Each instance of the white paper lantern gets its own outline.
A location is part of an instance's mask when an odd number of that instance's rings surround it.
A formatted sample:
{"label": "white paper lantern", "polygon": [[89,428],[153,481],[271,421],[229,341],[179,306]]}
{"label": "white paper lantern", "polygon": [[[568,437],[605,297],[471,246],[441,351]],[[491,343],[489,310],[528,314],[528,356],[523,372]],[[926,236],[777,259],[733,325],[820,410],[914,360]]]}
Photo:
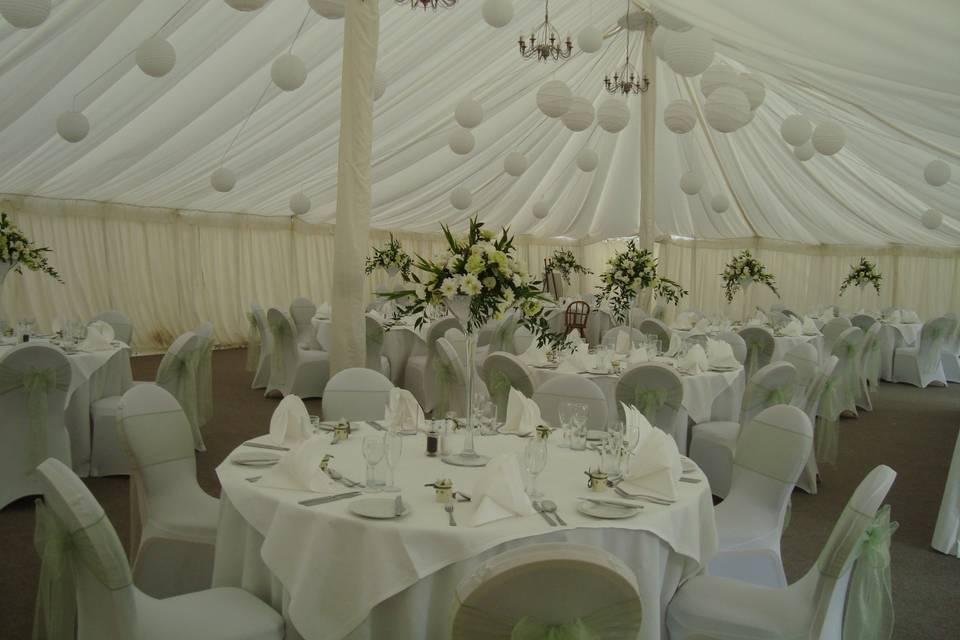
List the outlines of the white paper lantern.
{"label": "white paper lantern", "polygon": [[549,205],[543,201],[539,201],[534,204],[532,208],[532,212],[535,218],[540,219],[546,218],[549,213]]}
{"label": "white paper lantern", "polygon": [[595,170],[599,162],[599,156],[595,150],[587,148],[583,148],[578,154],[576,160],[577,167],[582,171],[589,173]]}
{"label": "white paper lantern", "polygon": [[472,194],[469,189],[462,186],[458,186],[450,193],[450,202],[453,207],[459,210],[464,210],[469,208],[472,203]]}
{"label": "white paper lantern", "polygon": [[570,88],[565,82],[558,80],[552,80],[543,84],[538,91],[537,96],[537,104],[542,113],[549,117],[556,118],[561,117],[568,110],[573,97]]}
{"label": "white paper lantern", "polygon": [[700,86],[701,92],[705,97],[709,97],[710,93],[717,88],[724,85],[733,86],[738,86],[738,75],[735,70],[728,65],[723,63],[711,65],[700,77]]}
{"label": "white paper lantern", "polygon": [[678,134],[684,134],[692,130],[697,121],[697,115],[695,107],[689,102],[685,100],[677,100],[670,103],[664,111],[664,125],[671,131]]}
{"label": "white paper lantern", "polygon": [[12,26],[22,29],[27,29],[36,27],[43,23],[49,15],[51,10],[51,0],[0,0],[0,13]]}
{"label": "white paper lantern", "polygon": [[275,85],[284,91],[293,91],[301,87],[305,82],[307,73],[305,64],[301,58],[293,54],[288,53],[280,56],[273,62],[271,69],[271,77]]}
{"label": "white paper lantern", "polygon": [[309,0],[309,4],[316,13],[325,18],[333,20],[343,18],[345,14],[344,0]]}
{"label": "white paper lantern", "polygon": [[650,7],[651,12],[659,25],[674,31],[685,31],[690,29],[692,25],[677,17],[656,5]]}
{"label": "white paper lantern", "polygon": [[950,180],[951,174],[951,169],[949,165],[941,160],[937,159],[927,164],[924,170],[924,177],[927,183],[933,186],[942,186]]}
{"label": "white paper lantern", "polygon": [[301,191],[292,195],[289,201],[290,210],[296,215],[304,215],[310,211],[312,204],[310,198]]}
{"label": "white paper lantern", "polygon": [[812,132],[812,125],[808,119],[804,116],[795,114],[787,117],[781,124],[781,135],[786,142],[794,146],[799,146],[804,144],[810,139]]}
{"label": "white paper lantern", "polygon": [[815,155],[816,151],[813,146],[812,142],[808,141],[800,146],[794,147],[793,152],[794,156],[799,160],[804,162],[810,160]]}
{"label": "white paper lantern", "polygon": [[737,79],[737,85],[747,96],[752,110],[754,110],[762,104],[765,98],[765,88],[763,84],[752,75],[747,73],[740,73]]}
{"label": "white paper lantern", "polygon": [[722,86],[712,91],[704,107],[704,118],[711,127],[720,132],[728,133],[736,130],[748,123],[751,115],[749,101],[744,93],[739,89],[733,86]]}
{"label": "white paper lantern", "polygon": [[630,111],[624,99],[612,97],[603,101],[597,111],[597,120],[600,126],[606,131],[610,133],[617,133],[624,129],[630,121]]}
{"label": "white paper lantern", "polygon": [[712,197],[710,203],[714,212],[718,213],[722,213],[728,210],[729,206],[729,198],[724,194],[717,194]]}
{"label": "white paper lantern", "polygon": [[452,151],[459,155],[464,155],[468,154],[474,149],[476,141],[474,135],[468,129],[458,128],[451,132],[448,139],[448,143]]}
{"label": "white paper lantern", "polygon": [[504,158],[504,169],[507,174],[513,177],[519,177],[526,171],[528,164],[527,158],[522,154],[518,152],[511,152]]}
{"label": "white paper lantern", "polygon": [[68,142],[73,143],[79,142],[85,138],[89,131],[89,122],[82,112],[76,111],[66,111],[57,118],[57,130],[60,136]]}
{"label": "white paper lantern", "polygon": [[379,100],[385,93],[387,87],[385,78],[384,77],[379,70],[376,70],[374,78],[374,92],[373,97],[375,101]]}
{"label": "white paper lantern", "polygon": [[714,44],[709,34],[701,29],[693,28],[685,32],[670,31],[666,37],[664,48],[664,58],[672,70],[681,75],[689,77],[701,74],[710,66],[714,57]]}
{"label": "white paper lantern", "polygon": [[488,25],[496,28],[500,28],[507,25],[512,19],[514,15],[514,8],[511,0],[486,0],[481,8],[481,15]]}
{"label": "white paper lantern", "polygon": [[595,113],[592,103],[587,99],[583,97],[575,97],[571,99],[569,109],[561,116],[561,120],[568,129],[575,132],[583,131],[593,124]]}
{"label": "white paper lantern", "polygon": [[586,53],[593,53],[601,49],[603,42],[603,34],[600,29],[593,25],[588,25],[581,30],[577,37],[577,45],[579,49]]}
{"label": "white paper lantern", "polygon": [[483,107],[480,102],[472,98],[464,98],[457,106],[455,110],[455,120],[462,126],[469,129],[477,126],[482,122],[484,115]]}
{"label": "white paper lantern", "polygon": [[839,152],[844,146],[846,139],[846,134],[844,128],[840,125],[832,121],[827,121],[820,124],[814,129],[811,139],[814,148],[820,153],[824,155],[833,155]]}
{"label": "white paper lantern", "polygon": [[225,167],[219,167],[211,176],[211,184],[216,191],[225,193],[231,191],[234,187],[236,183],[236,177],[232,170]]}
{"label": "white paper lantern", "polygon": [[665,61],[665,46],[667,37],[669,33],[668,29],[658,27],[654,32],[652,39],[652,43],[655,55],[658,58]]}
{"label": "white paper lantern", "polygon": [[920,220],[925,228],[933,230],[938,228],[941,226],[943,218],[942,214],[936,210],[930,209],[923,213]]}
{"label": "white paper lantern", "polygon": [[226,4],[235,9],[241,11],[254,11],[260,9],[266,4],[267,0],[225,0]]}
{"label": "white paper lantern", "polygon": [[703,178],[697,173],[693,171],[688,171],[681,176],[680,183],[681,190],[688,195],[695,195],[699,193],[703,186]]}
{"label": "white paper lantern", "polygon": [[142,43],[138,48],[135,55],[136,63],[145,74],[152,77],[162,77],[171,71],[175,65],[176,59],[176,52],[173,46],[165,39],[158,37],[151,37]]}

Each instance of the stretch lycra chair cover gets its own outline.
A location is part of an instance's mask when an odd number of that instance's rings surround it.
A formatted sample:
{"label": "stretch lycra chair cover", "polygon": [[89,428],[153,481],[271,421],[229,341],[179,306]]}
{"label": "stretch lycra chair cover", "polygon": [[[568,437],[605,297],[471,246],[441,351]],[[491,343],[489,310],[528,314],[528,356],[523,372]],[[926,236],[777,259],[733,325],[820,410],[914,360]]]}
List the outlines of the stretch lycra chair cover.
{"label": "stretch lycra chair cover", "polygon": [[383,354],[383,346],[386,334],[383,324],[379,319],[368,313],[365,317],[366,368],[379,372],[390,379],[391,365],[387,358]]}
{"label": "stretch lycra chair cover", "polygon": [[518,318],[515,312],[508,312],[500,321],[494,329],[489,343],[487,353],[499,352],[516,353],[516,349],[513,343],[514,335],[518,327]]}
{"label": "stretch lycra chair cover", "polygon": [[[944,371],[945,377],[948,382],[960,382],[960,323],[957,324],[954,330],[944,341],[941,353],[941,361]],[[951,313],[944,316],[957,322],[957,315]]]}
{"label": "stretch lycra chair cover", "polygon": [[37,468],[43,491],[43,500],[38,500],[35,543],[41,562],[34,637],[50,640],[160,640],[200,638],[207,640],[283,640],[284,624],[282,617],[258,599],[237,588],[212,589],[165,599],[154,599],[133,585],[129,566],[116,532],[95,498],[70,469],[55,459],[48,459]]}
{"label": "stretch lycra chair cover", "polygon": [[538,387],[534,393],[533,399],[540,408],[542,418],[549,425],[558,429],[561,425],[558,412],[560,403],[565,401],[583,403],[587,405],[587,430],[606,430],[608,415],[608,403],[601,388],[591,379],[573,374],[564,374],[551,377]]}
{"label": "stretch lycra chair cover", "polygon": [[436,341],[436,356],[434,364],[436,374],[437,394],[434,406],[434,416],[444,416],[451,412],[457,417],[466,417],[466,373],[465,366],[452,344],[444,336]]}
{"label": "stretch lycra chair cover", "polygon": [[15,346],[0,358],[0,411],[3,427],[0,431],[0,509],[19,498],[39,492],[39,485],[33,471],[38,464],[50,456],[71,465],[70,439],[64,421],[67,392],[71,381],[71,367],[64,353],[54,346],[33,343]]}
{"label": "stretch lycra chair cover", "polygon": [[879,323],[875,322],[865,330],[864,339],[860,350],[859,375],[860,381],[856,405],[868,411],[873,411],[871,393],[876,391],[878,387],[881,365],[881,330],[883,326]]}
{"label": "stretch lycra chair cover", "polygon": [[270,380],[265,393],[266,396],[285,396],[291,394],[304,398],[321,397],[329,376],[329,354],[324,351],[303,349],[297,345],[296,330],[288,314],[272,307],[267,313],[267,321],[273,337],[273,353],[270,369]]}
{"label": "stretch lycra chair cover", "polygon": [[960,435],[958,435],[949,469],[932,542],[933,548],[943,553],[960,557]]}
{"label": "stretch lycra chair cover", "polygon": [[857,327],[850,327],[842,332],[833,343],[831,354],[838,358],[836,372],[838,384],[833,387],[834,396],[842,412],[846,411],[856,416],[857,412],[856,400],[860,389],[860,359],[864,338],[863,331]]}
{"label": "stretch lycra chair cover", "polygon": [[660,341],[661,349],[665,350],[669,347],[671,332],[664,322],[655,318],[649,318],[642,321],[639,326],[640,333],[651,336]]}
{"label": "stretch lycra chair cover", "polygon": [[324,418],[329,421],[344,419],[360,421],[383,420],[391,391],[394,386],[389,379],[377,371],[366,368],[350,368],[341,371],[330,378],[323,393],[323,402],[322,406]]}
{"label": "stretch lycra chair cover", "polygon": [[762,586],[783,587],[787,585],[781,558],[780,543],[790,497],[797,478],[806,463],[813,446],[813,426],[804,412],[794,406],[778,405],[766,409],[743,427],[737,441],[730,490],[724,501],[715,508],[721,550],[708,565],[707,574],[739,579]]}
{"label": "stretch lycra chair cover", "polygon": [[802,408],[805,403],[810,387],[813,383],[819,369],[819,355],[815,346],[809,343],[801,343],[790,349],[784,356],[783,360],[793,365],[797,371],[794,387],[794,393],[790,403]]}
{"label": "stretch lycra chair cover", "polygon": [[824,353],[831,353],[835,342],[841,334],[852,326],[849,319],[841,317],[836,317],[825,323],[821,328],[821,332],[823,335],[823,345]]}
{"label": "stretch lycra chair cover", "polygon": [[260,305],[253,303],[251,307],[251,314],[256,325],[256,330],[259,337],[256,370],[251,388],[255,389],[266,388],[269,383],[273,350],[274,346],[272,333],[270,332],[265,313]]}
{"label": "stretch lycra chair cover", "polygon": [[531,399],[534,392],[534,384],[524,364],[513,354],[498,351],[487,356],[481,367],[481,377],[491,399],[497,406],[498,416],[506,416],[506,411],[510,388],[516,389]]}
{"label": "stretch lycra chair cover", "polygon": [[591,345],[599,344],[602,336],[614,325],[613,317],[606,310],[600,309],[592,308],[587,319],[586,327],[584,331],[587,342]]}
{"label": "stretch lycra chair cover", "polygon": [[303,297],[299,297],[293,300],[289,308],[289,315],[296,329],[296,344],[301,348],[311,350],[318,350],[322,348],[317,339],[315,330],[312,324],[312,320],[316,314],[317,308],[315,304],[307,298]]}
{"label": "stretch lycra chair cover", "polygon": [[601,343],[607,347],[616,348],[618,337],[621,333],[628,333],[631,346],[635,343],[641,342],[646,335],[638,329],[627,327],[614,327],[603,334]]}
{"label": "stretch lycra chair cover", "polygon": [[[170,348],[161,361],[156,378],[156,384],[169,392],[176,398],[183,410],[193,431],[194,448],[198,451],[206,451],[201,432],[201,423],[200,376],[203,360],[206,355],[206,344],[210,342],[192,332],[187,334],[189,338],[176,349]],[[211,379],[210,402],[212,406],[212,381]]]}
{"label": "stretch lycra chair cover", "polygon": [[738,332],[746,345],[745,372],[748,382],[755,373],[770,363],[775,349],[775,342],[773,334],[769,330],[759,327],[748,327]]}
{"label": "stretch lycra chair cover", "polygon": [[121,441],[130,459],[130,545],[135,585],[153,597],[164,598],[210,588],[220,502],[203,491],[197,482],[192,430],[180,405],[170,393],[156,385],[136,385],[125,393],[118,409]]}
{"label": "stretch lycra chair cover", "polygon": [[[677,373],[668,366],[653,363],[639,365],[630,370],[618,380],[615,391],[618,414],[622,414],[624,404],[635,407],[640,410],[650,423],[673,437],[681,453],[687,452],[687,414],[683,407],[684,390],[682,381]],[[619,415],[620,420],[624,419],[624,415]]]}
{"label": "stretch lycra chair cover", "polygon": [[247,348],[245,369],[249,372],[256,372],[258,368],[259,364],[261,348],[261,340],[256,319],[252,311],[249,311],[245,313],[248,323]]}
{"label": "stretch lycra chair cover", "polygon": [[588,546],[563,543],[546,543],[508,551],[489,560],[458,586],[451,637],[455,640],[634,640],[642,624],[643,608],[634,574],[616,557],[605,551]]}
{"label": "stretch lycra chair cover", "polygon": [[[792,403],[804,411],[815,428],[814,445],[806,464],[797,482],[797,486],[808,493],[815,495],[818,491],[819,468],[817,460],[817,453],[821,420],[818,416],[822,400],[828,383],[832,376],[837,363],[837,356],[829,356],[824,363],[818,370],[812,384],[809,388],[802,404],[796,402]],[[835,442],[832,446],[834,451],[838,448]],[[834,462],[834,467],[838,463]]]}
{"label": "stretch lycra chair cover", "polygon": [[812,638],[889,640],[892,636],[893,620],[889,567],[889,543],[897,524],[889,522],[889,507],[877,511],[897,475],[890,467],[880,466],[872,470],[860,484],[843,511],[817,561],[804,577],[786,588],[767,588],[732,579],[710,576],[696,577],[684,583],[667,608],[667,624],[671,640],[787,640]]}
{"label": "stretch lycra chair cover", "polygon": [[114,331],[114,338],[119,341],[129,346],[132,346],[133,330],[133,326],[131,321],[126,315],[119,311],[115,310],[110,310],[101,313],[91,319],[90,323],[98,321],[103,321],[112,327]]}
{"label": "stretch lycra chair cover", "polygon": [[942,351],[944,343],[951,336],[956,321],[942,317],[927,322],[923,325],[918,346],[896,348],[894,356],[893,378],[895,382],[904,382],[923,388],[933,383],[945,387],[947,383],[942,364]]}
{"label": "stretch lycra chair cover", "polygon": [[746,343],[740,335],[731,331],[724,331],[716,334],[715,339],[726,342],[731,346],[734,356],[741,365],[745,364],[747,356],[747,348]]}
{"label": "stretch lycra chair cover", "polygon": [[433,322],[428,326],[423,346],[423,353],[416,353],[407,358],[405,365],[403,380],[403,386],[413,394],[427,414],[433,409],[435,380],[435,373],[433,369],[433,362],[436,355],[436,341],[450,329],[461,329],[459,321],[451,316]]}
{"label": "stretch lycra chair cover", "polygon": [[200,352],[197,367],[197,381],[198,395],[197,415],[199,427],[205,425],[213,418],[213,373],[212,356],[214,348],[213,325],[208,321],[204,321],[194,332],[198,338],[197,348]]}

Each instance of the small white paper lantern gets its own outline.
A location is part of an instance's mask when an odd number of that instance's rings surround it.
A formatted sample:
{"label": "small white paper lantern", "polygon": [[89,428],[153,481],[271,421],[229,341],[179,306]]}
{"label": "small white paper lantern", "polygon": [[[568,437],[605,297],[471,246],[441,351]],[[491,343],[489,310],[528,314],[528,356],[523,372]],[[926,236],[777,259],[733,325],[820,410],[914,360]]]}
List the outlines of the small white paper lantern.
{"label": "small white paper lantern", "polygon": [[618,133],[626,127],[630,120],[630,111],[624,99],[612,97],[603,101],[597,110],[597,120],[600,126],[606,131],[610,133]]}
{"label": "small white paper lantern", "polygon": [[793,152],[794,156],[799,160],[805,162],[813,158],[816,152],[811,141],[808,141],[800,146],[794,147]]}
{"label": "small white paper lantern", "polygon": [[825,121],[820,124],[814,129],[811,139],[814,148],[820,153],[824,155],[833,155],[839,152],[844,146],[846,139],[846,134],[844,128],[840,125],[832,121]]}
{"label": "small white paper lantern", "polygon": [[794,146],[800,146],[810,140],[813,128],[809,120],[804,116],[795,114],[787,117],[781,124],[781,135],[786,142]]}
{"label": "small white paper lantern", "polygon": [[603,34],[600,29],[593,25],[588,25],[581,30],[577,37],[577,44],[578,48],[586,53],[593,53],[601,49],[603,42]]}
{"label": "small white paper lantern", "polygon": [[703,187],[703,179],[700,174],[693,171],[688,171],[681,176],[680,183],[681,190],[688,195],[697,195]]}
{"label": "small white paper lantern", "polygon": [[670,103],[664,111],[664,125],[671,131],[678,134],[684,134],[692,130],[697,121],[697,116],[695,108],[691,103],[685,100],[677,100]]}
{"label": "small white paper lantern", "polygon": [[266,4],[267,0],[225,0],[226,4],[239,11],[254,11],[260,9]]}
{"label": "small white paper lantern", "polygon": [[469,129],[477,126],[482,122],[484,115],[483,107],[480,102],[472,98],[464,98],[457,106],[455,110],[455,119],[461,126]]}
{"label": "small white paper lantern", "polygon": [[165,39],[158,37],[151,37],[142,43],[138,48],[135,56],[137,64],[144,73],[152,77],[162,77],[172,70],[176,62],[176,52],[173,46]]}
{"label": "small white paper lantern", "polygon": [[742,91],[734,86],[725,85],[713,90],[704,107],[704,118],[712,128],[720,132],[728,133],[736,130],[748,123],[750,119],[751,112],[748,99]]}
{"label": "small white paper lantern", "polygon": [[376,70],[374,78],[374,92],[373,96],[375,101],[379,100],[385,93],[387,86],[385,78],[379,70]]}
{"label": "small white paper lantern", "polygon": [[89,122],[82,112],[76,111],[66,111],[58,117],[56,126],[59,135],[68,142],[73,143],[79,142],[86,137],[89,131]]}
{"label": "small white paper lantern", "polygon": [[550,80],[542,85],[538,91],[537,96],[537,104],[542,113],[549,117],[556,118],[560,117],[567,112],[573,97],[572,93],[569,87],[565,82],[558,80]]}
{"label": "small white paper lantern", "polygon": [[765,98],[765,88],[763,84],[752,75],[747,73],[740,73],[737,78],[737,85],[747,96],[750,103],[751,110],[754,110],[762,104]]}
{"label": "small white paper lantern", "polygon": [[688,23],[656,5],[652,5],[650,10],[659,25],[673,31],[685,31],[691,29],[691,25]]}
{"label": "small white paper lantern", "polygon": [[933,230],[938,228],[941,226],[943,218],[942,214],[936,210],[931,209],[924,212],[921,217],[921,221],[924,227]]}
{"label": "small white paper lantern", "polygon": [[665,61],[665,46],[667,37],[669,32],[667,29],[658,27],[654,32],[652,39],[652,43],[655,55],[658,58]]}
{"label": "small white paper lantern", "polygon": [[481,8],[481,14],[486,23],[495,28],[500,28],[507,25],[512,19],[514,15],[514,8],[511,0],[486,0]]}
{"label": "small white paper lantern", "polygon": [[462,186],[458,186],[450,193],[450,202],[453,207],[459,210],[466,210],[472,205],[472,194],[470,190]]}
{"label": "small white paper lantern", "polygon": [[292,195],[289,201],[290,210],[296,215],[304,215],[310,211],[312,204],[310,198],[301,191]]}
{"label": "small white paper lantern", "polygon": [[582,171],[589,173],[595,170],[599,162],[599,156],[595,150],[588,148],[583,148],[578,154],[576,160],[577,167]]}
{"label": "small white paper lantern", "polygon": [[333,20],[343,18],[345,14],[344,0],[309,0],[309,4],[316,13],[325,18]]}
{"label": "small white paper lantern", "polygon": [[729,209],[729,198],[724,194],[717,194],[712,197],[710,203],[714,212],[719,213],[723,213]]}
{"label": "small white paper lantern", "polygon": [[709,34],[701,29],[693,28],[684,32],[672,31],[667,34],[664,50],[665,59],[672,70],[681,75],[689,77],[701,74],[710,66],[714,57],[714,44]]}
{"label": "small white paper lantern", "polygon": [[549,213],[549,205],[545,202],[541,200],[535,203],[532,208],[532,213],[536,219],[541,219],[546,218]]}
{"label": "small white paper lantern", "polygon": [[301,87],[305,82],[307,73],[305,64],[301,58],[293,54],[288,53],[280,56],[274,61],[271,67],[271,77],[275,85],[284,91],[293,91]]}
{"label": "small white paper lantern", "polygon": [[717,88],[724,85],[733,86],[737,86],[738,82],[738,74],[729,65],[722,63],[718,63],[710,66],[700,77],[700,86],[701,92],[705,97],[709,97],[710,93]]}
{"label": "small white paper lantern", "polygon": [[0,13],[12,26],[22,29],[28,29],[36,27],[43,23],[49,15],[51,10],[51,0],[0,0]]}
{"label": "small white paper lantern", "polygon": [[924,177],[927,183],[933,186],[942,186],[950,180],[951,174],[951,169],[949,165],[941,160],[937,159],[927,164],[924,170]]}
{"label": "small white paper lantern", "polygon": [[518,152],[511,152],[504,158],[504,169],[507,174],[513,177],[519,177],[526,171],[528,164],[527,158],[522,154]]}
{"label": "small white paper lantern", "polygon": [[587,98],[577,96],[571,99],[569,109],[561,116],[561,120],[568,129],[575,132],[583,131],[593,124],[595,116],[595,111],[593,105]]}
{"label": "small white paper lantern", "polygon": [[451,132],[448,139],[448,143],[452,151],[459,155],[464,155],[468,154],[474,149],[476,141],[474,136],[471,131],[461,128],[457,128]]}
{"label": "small white paper lantern", "polygon": [[211,176],[211,184],[216,191],[224,193],[232,190],[236,183],[236,177],[233,171],[225,167],[219,167]]}

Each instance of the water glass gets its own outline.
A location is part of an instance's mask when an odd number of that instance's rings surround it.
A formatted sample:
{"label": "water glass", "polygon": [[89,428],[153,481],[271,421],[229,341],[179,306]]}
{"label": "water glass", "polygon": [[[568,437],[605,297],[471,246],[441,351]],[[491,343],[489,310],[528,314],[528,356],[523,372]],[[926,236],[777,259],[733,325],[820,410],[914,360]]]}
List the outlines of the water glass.
{"label": "water glass", "polygon": [[388,492],[399,492],[400,488],[395,484],[395,469],[401,456],[403,437],[397,433],[387,431],[384,434],[384,441],[386,461],[389,472],[387,485],[384,490]]}
{"label": "water glass", "polygon": [[576,450],[584,450],[586,447],[586,433],[589,414],[589,407],[586,403],[578,402],[572,404],[572,411],[571,415],[573,426],[573,436],[571,439],[571,449]]}
{"label": "water glass", "polygon": [[382,489],[379,485],[376,472],[376,468],[383,458],[386,452],[384,438],[379,435],[368,435],[363,438],[362,445],[362,453],[366,463],[366,485],[365,492],[370,493],[380,492]]}
{"label": "water glass", "polygon": [[561,428],[561,441],[558,446],[562,448],[569,448],[571,443],[572,430],[573,422],[572,418],[573,412],[573,402],[566,400],[558,402],[558,417]]}
{"label": "water glass", "polygon": [[527,443],[524,450],[524,466],[530,477],[530,485],[529,496],[535,499],[544,496],[537,488],[537,477],[545,468],[547,461],[547,440],[539,438],[530,438]]}

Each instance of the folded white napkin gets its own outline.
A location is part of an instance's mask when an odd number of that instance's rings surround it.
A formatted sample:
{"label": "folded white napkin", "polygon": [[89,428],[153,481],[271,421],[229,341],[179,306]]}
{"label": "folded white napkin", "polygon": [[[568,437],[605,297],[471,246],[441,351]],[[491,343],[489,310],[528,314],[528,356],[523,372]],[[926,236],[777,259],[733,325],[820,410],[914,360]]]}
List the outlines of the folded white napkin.
{"label": "folded white napkin", "polygon": [[787,323],[781,330],[782,335],[792,337],[798,337],[802,335],[803,329],[803,325],[798,319],[794,318]]}
{"label": "folded white napkin", "polygon": [[516,453],[504,453],[490,461],[473,487],[471,505],[476,505],[472,513],[468,513],[463,522],[468,526],[474,527],[509,517],[531,515],[535,513],[529,498],[525,492],[523,478]]}
{"label": "folded white napkin", "polygon": [[915,311],[911,310],[903,310],[901,314],[902,322],[912,324],[919,323],[920,319],[918,315]]}
{"label": "folded white napkin", "polygon": [[567,337],[567,341],[571,344],[575,346],[580,345],[584,343],[583,339],[577,329],[573,329],[568,333]]}
{"label": "folded white napkin", "polygon": [[820,332],[812,318],[808,316],[804,316],[802,324],[802,332],[806,335],[814,335]]}
{"label": "folded white napkin", "polygon": [[423,410],[413,394],[407,390],[395,387],[390,390],[388,405],[385,412],[385,421],[391,430],[410,433],[418,430],[425,422]]}
{"label": "folded white napkin", "polygon": [[626,354],[630,352],[632,345],[630,331],[622,330],[617,333],[616,340],[615,351],[620,354]]}
{"label": "folded white napkin", "polygon": [[382,304],[380,308],[380,312],[385,318],[389,318],[393,316],[395,310],[395,306],[393,300],[388,300]]}
{"label": "folded white napkin", "polygon": [[894,310],[888,318],[888,322],[895,324],[902,323],[902,315],[900,310]]}
{"label": "folded white napkin", "polygon": [[562,360],[556,370],[559,373],[576,374],[585,370],[576,364],[573,357],[567,357]]}
{"label": "folded white napkin", "polygon": [[734,354],[730,344],[722,340],[715,340],[708,337],[707,344],[706,354],[710,366],[725,367],[735,366],[739,363]]}
{"label": "folded white napkin", "polygon": [[682,462],[674,439],[659,429],[653,428],[638,409],[624,405],[625,416],[630,426],[636,425],[640,433],[637,445],[630,459],[629,466],[620,485],[625,491],[633,493],[641,493],[672,500],[677,498],[678,483],[682,473]]}
{"label": "folded white napkin", "polygon": [[546,365],[549,361],[545,350],[537,346],[536,340],[533,340],[527,350],[518,357],[527,364],[532,365]]}
{"label": "folded white napkin", "polygon": [[282,456],[278,463],[264,472],[257,485],[274,488],[308,491],[318,493],[333,493],[342,488],[333,481],[319,466],[329,444],[326,440],[319,438],[311,438]]}
{"label": "folded white napkin", "polygon": [[537,426],[541,424],[542,420],[539,407],[532,399],[528,398],[521,392],[512,387],[509,392],[505,421],[501,431],[503,432],[524,435],[534,432]]}
{"label": "folded white napkin", "polygon": [[753,319],[759,322],[759,324],[768,324],[768,318],[766,314],[761,310],[757,309],[755,315]]}
{"label": "folded white napkin", "polygon": [[315,316],[321,318],[331,318],[331,306],[328,302],[324,302],[317,307],[316,311]]}
{"label": "folded white napkin", "polygon": [[696,375],[709,369],[709,361],[703,347],[698,344],[695,344],[690,347],[685,355],[680,360],[677,366],[683,372]]}
{"label": "folded white napkin", "polygon": [[688,330],[694,327],[695,314],[688,312],[683,312],[678,314],[672,327],[679,330]]}
{"label": "folded white napkin", "polygon": [[115,339],[115,333],[113,327],[106,322],[98,320],[93,322],[88,325],[88,329],[93,328],[97,330],[108,342]]}
{"label": "folded white napkin", "polygon": [[94,323],[87,327],[86,337],[78,347],[79,350],[89,352],[113,349],[111,342],[113,334],[113,330],[107,325],[109,329],[109,334],[105,336],[96,325],[105,323]]}
{"label": "folded white napkin", "polygon": [[833,306],[831,306],[824,309],[823,313],[820,315],[821,319],[828,320],[834,318]]}
{"label": "folded white napkin", "polygon": [[367,312],[367,316],[368,316],[376,320],[382,324],[386,321],[385,316],[381,314],[381,312],[375,309],[371,309],[371,310]]}
{"label": "folded white napkin", "polygon": [[283,398],[274,412],[270,420],[269,433],[271,439],[276,445],[295,446],[300,444],[312,435],[309,425],[310,421],[308,412],[303,402],[298,396],[291,394]]}
{"label": "folded white napkin", "polygon": [[669,357],[675,357],[680,350],[682,346],[682,340],[680,336],[676,334],[671,334],[669,345],[665,354],[663,354]]}
{"label": "folded white napkin", "polygon": [[641,348],[632,349],[628,358],[628,364],[639,364],[647,362],[650,360],[650,355],[645,345],[640,347]]}
{"label": "folded white napkin", "polygon": [[694,330],[697,330],[701,332],[706,332],[710,326],[708,318],[702,318],[698,320],[694,326]]}

